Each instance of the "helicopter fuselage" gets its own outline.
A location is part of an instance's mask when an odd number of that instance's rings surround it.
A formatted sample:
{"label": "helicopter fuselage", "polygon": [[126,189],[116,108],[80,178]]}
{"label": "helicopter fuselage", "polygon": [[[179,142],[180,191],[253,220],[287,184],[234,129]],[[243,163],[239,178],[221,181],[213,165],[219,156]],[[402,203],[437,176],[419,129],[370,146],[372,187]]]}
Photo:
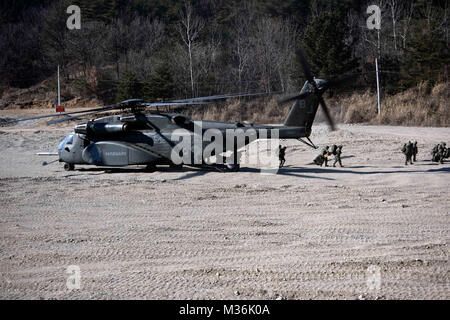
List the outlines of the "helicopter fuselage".
{"label": "helicopter fuselage", "polygon": [[[267,125],[255,125],[244,123],[233,123],[210,121],[196,121],[179,114],[140,114],[128,116],[110,116],[97,119],[77,126],[60,144],[58,151],[60,161],[71,165],[80,164],[85,164],[101,166],[116,166],[162,164],[175,164],[198,165],[209,163],[206,158],[226,152],[237,153],[238,149],[247,145],[258,139],[291,139],[309,136],[309,132],[303,127],[271,126]],[[236,159],[230,158],[225,162],[236,164]]]}

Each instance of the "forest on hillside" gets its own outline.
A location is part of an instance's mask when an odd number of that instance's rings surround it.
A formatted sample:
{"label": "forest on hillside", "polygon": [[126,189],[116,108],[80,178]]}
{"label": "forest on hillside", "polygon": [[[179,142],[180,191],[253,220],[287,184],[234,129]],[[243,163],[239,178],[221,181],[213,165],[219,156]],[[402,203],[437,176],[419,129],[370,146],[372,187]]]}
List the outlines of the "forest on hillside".
{"label": "forest on hillside", "polygon": [[[449,51],[448,0],[329,0],[243,0],[15,0],[0,4],[0,93],[9,88],[27,88],[55,75],[58,64],[65,82],[70,84],[71,90],[63,99],[71,99],[71,95],[96,96],[106,104],[134,97],[151,100],[211,95],[219,93],[274,91],[292,92],[299,89],[305,79],[296,52],[299,47],[303,49],[315,76],[327,79],[346,74],[356,74],[358,78],[347,86],[348,90],[375,88],[375,57],[379,58],[382,89],[384,93],[391,94],[402,92],[419,84],[431,86],[448,81],[449,65]],[[69,30],[66,26],[68,5],[77,4],[81,10],[81,29]],[[367,7],[374,4],[381,8],[381,30],[369,30],[366,22],[369,16]]]}

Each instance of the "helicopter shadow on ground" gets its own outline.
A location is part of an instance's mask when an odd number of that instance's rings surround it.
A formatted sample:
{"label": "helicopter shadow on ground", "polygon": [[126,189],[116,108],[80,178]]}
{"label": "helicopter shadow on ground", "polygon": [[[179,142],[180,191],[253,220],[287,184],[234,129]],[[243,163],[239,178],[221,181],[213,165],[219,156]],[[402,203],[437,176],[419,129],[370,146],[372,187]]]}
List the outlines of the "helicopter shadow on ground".
{"label": "helicopter shadow on ground", "polygon": [[[327,174],[334,173],[364,175],[402,173],[428,173],[450,172],[450,167],[444,167],[420,170],[401,170],[407,166],[395,166],[389,169],[398,169],[396,170],[371,170],[379,167],[368,166],[334,167],[295,167],[287,165],[273,173],[279,175],[291,176],[300,178],[330,180],[337,180],[333,178],[311,175],[314,174]],[[124,167],[116,168],[104,167],[82,168],[77,169],[75,173],[66,175],[65,177],[70,177],[83,175],[96,176],[104,174],[142,173],[152,174],[153,173],[185,173],[181,177],[170,179],[176,181],[185,180],[204,175],[213,172],[219,172],[212,168],[199,168],[186,166],[181,169],[174,169],[166,167],[160,167],[154,172],[145,171],[145,168],[130,168]],[[263,170],[257,168],[241,167],[240,172],[265,174]],[[436,166],[439,164],[427,163],[422,165],[430,166],[431,165]],[[355,169],[370,169],[367,171],[355,171]],[[223,174],[231,174],[231,172],[223,172]],[[312,163],[310,165],[316,165]]]}
{"label": "helicopter shadow on ground", "polygon": [[186,175],[180,178],[170,179],[171,180],[183,180],[206,174],[206,173],[211,172],[215,172],[214,170],[189,167],[184,167],[181,169],[175,169],[163,167],[159,167],[155,172],[148,171],[144,168],[134,167],[135,168],[125,167],[93,167],[91,168],[80,168],[76,169],[74,173],[63,176],[66,178],[85,175],[86,176],[96,176],[113,174],[136,173],[148,174],[157,173],[167,173],[171,172],[176,173],[186,173]]}
{"label": "helicopter shadow on ground", "polygon": [[[429,173],[442,172],[446,172],[450,171],[450,168],[446,167],[435,169],[413,170],[388,170],[390,169],[382,170],[356,171],[352,169],[363,169],[376,168],[372,166],[352,166],[350,167],[329,167],[307,168],[303,168],[299,172],[317,174],[335,173],[352,174],[361,175],[384,174],[407,173],[424,173],[431,172]],[[406,166],[396,166],[391,169],[401,169],[406,168]]]}
{"label": "helicopter shadow on ground", "polygon": [[[315,176],[302,174],[299,174],[304,172],[304,168],[287,166],[277,170],[274,174],[279,175],[283,175],[296,177],[301,178],[315,179],[330,180],[336,180],[332,178]],[[258,173],[260,174],[271,174],[270,171],[266,173],[262,170],[257,168],[252,168],[244,167],[240,169],[240,172]]]}

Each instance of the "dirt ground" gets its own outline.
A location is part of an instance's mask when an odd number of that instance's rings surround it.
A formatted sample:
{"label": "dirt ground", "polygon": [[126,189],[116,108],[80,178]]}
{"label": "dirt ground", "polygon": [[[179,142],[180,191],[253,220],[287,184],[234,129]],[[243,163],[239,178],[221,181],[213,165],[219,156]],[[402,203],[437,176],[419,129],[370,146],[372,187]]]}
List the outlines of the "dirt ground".
{"label": "dirt ground", "polygon": [[[244,166],[239,173],[224,173],[186,168],[180,171],[143,172],[138,166],[112,170],[79,165],[76,171],[65,172],[59,162],[42,167],[43,158],[36,156],[36,152],[53,151],[75,123],[49,128],[37,121],[0,129],[0,298],[7,299],[336,299],[450,299],[449,276],[450,198],[450,161],[442,165],[429,162],[432,145],[444,141],[450,144],[450,128],[421,128],[344,125],[337,132],[329,132],[325,126],[315,125],[312,140],[321,147],[327,144],[343,144],[343,168],[321,167],[311,164],[318,152],[296,141],[287,141],[287,166],[275,174],[262,174],[257,168]],[[418,163],[405,167],[400,147],[409,140],[417,140],[419,148]],[[81,270],[80,289],[69,290],[66,284],[69,276],[66,269],[73,264]]]}

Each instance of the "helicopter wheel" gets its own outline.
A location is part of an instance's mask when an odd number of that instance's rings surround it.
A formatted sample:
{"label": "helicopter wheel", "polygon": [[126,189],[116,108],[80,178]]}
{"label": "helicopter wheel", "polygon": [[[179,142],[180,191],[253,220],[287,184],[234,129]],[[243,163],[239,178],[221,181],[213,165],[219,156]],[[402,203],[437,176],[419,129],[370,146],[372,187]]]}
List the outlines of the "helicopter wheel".
{"label": "helicopter wheel", "polygon": [[170,169],[176,170],[180,170],[184,167],[183,166],[182,164],[176,165],[178,164],[171,163],[170,165]]}
{"label": "helicopter wheel", "polygon": [[67,171],[73,171],[75,168],[74,164],[65,163],[64,166],[64,170]]}
{"label": "helicopter wheel", "polygon": [[145,171],[149,172],[151,173],[156,171],[156,166],[154,164],[150,164],[146,166]]}
{"label": "helicopter wheel", "polygon": [[240,165],[238,164],[234,165],[236,164],[226,164],[227,169],[232,172],[238,172],[240,169]]}

